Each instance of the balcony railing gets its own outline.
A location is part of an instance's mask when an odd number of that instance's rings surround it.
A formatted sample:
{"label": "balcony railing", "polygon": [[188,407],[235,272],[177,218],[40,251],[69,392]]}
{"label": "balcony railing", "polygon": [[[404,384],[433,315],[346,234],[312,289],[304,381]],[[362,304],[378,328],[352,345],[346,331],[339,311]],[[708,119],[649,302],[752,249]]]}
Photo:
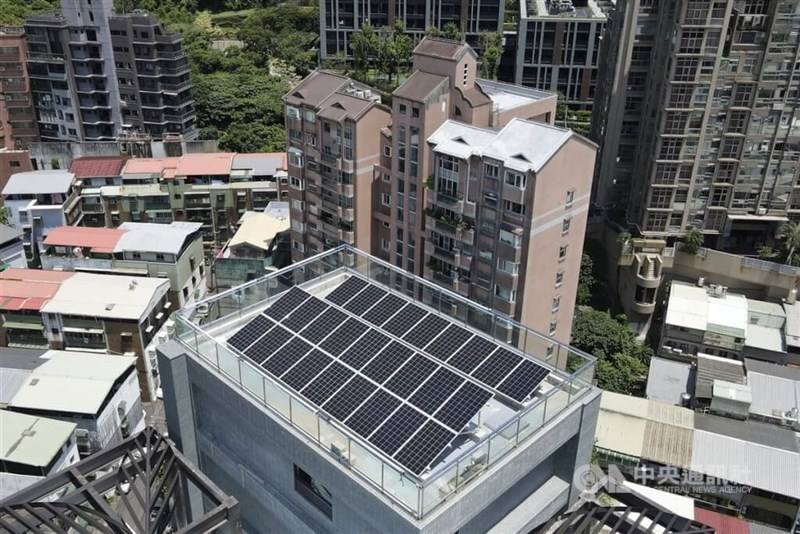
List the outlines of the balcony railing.
{"label": "balcony railing", "polygon": [[[425,517],[536,433],[551,420],[591,389],[595,364],[591,356],[529,329],[434,283],[424,280],[349,246],[343,245],[187,307],[175,315],[176,325],[175,339],[189,350],[191,355],[234,383],[237,388],[263,406],[286,424],[301,432],[317,445],[320,454],[329,454],[343,467],[387,497],[416,519]],[[398,281],[398,287],[413,287],[413,295],[423,295],[422,301],[441,315],[445,315],[495,337],[501,344],[510,340],[517,349],[551,369],[540,396],[519,411],[504,425],[481,438],[459,456],[435,467],[431,472],[420,477],[408,471],[394,460],[335,421],[321,415],[316,408],[278,381],[273,379],[250,360],[214,336],[246,321],[292,286],[335,275],[342,271],[356,272],[389,289]],[[553,358],[567,362],[567,372],[555,370],[544,361]]]}

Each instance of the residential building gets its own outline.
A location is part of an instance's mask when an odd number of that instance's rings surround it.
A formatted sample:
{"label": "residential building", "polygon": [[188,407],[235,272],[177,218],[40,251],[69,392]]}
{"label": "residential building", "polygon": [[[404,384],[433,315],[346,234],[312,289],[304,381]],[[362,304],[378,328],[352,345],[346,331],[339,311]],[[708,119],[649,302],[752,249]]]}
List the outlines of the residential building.
{"label": "residential building", "polygon": [[699,353],[726,358],[742,360],[746,357],[785,364],[800,362],[795,355],[787,351],[786,336],[786,312],[781,304],[750,299],[743,295],[730,292],[726,287],[714,285],[709,286],[695,285],[674,281],[670,286],[659,345],[659,350],[663,355],[678,358],[692,358]]}
{"label": "residential building", "polygon": [[176,309],[203,296],[205,292],[205,272],[203,248],[199,223],[175,222],[165,225],[150,223],[132,223],[128,222],[115,229],[66,226],[54,229],[44,241],[41,262],[42,269],[66,271],[93,272],[100,274],[120,274],[168,279],[170,283],[169,300]]}
{"label": "residential building", "polygon": [[23,150],[9,149],[4,147],[0,147],[0,191],[4,188],[10,176],[15,173],[31,171],[33,168],[31,164],[30,155],[27,150]]}
{"label": "residential building", "polygon": [[82,189],[81,196],[84,205],[90,206],[89,219],[90,224],[115,228],[125,222],[152,222],[157,223],[184,222],[200,223],[204,244],[208,253],[220,250],[235,232],[235,224],[246,210],[263,209],[271,202],[288,194],[285,166],[286,156],[282,153],[235,154],[231,153],[193,153],[177,157],[127,159],[119,175],[120,185],[107,185]]}
{"label": "residential building", "polygon": [[562,94],[565,102],[572,109],[591,109],[598,78],[598,62],[600,45],[603,37],[608,13],[615,6],[612,0],[527,0],[519,3],[520,11],[516,36],[516,62],[514,72],[514,83]]}
{"label": "residential building", "polygon": [[[741,421],[653,401],[605,391],[602,395],[600,415],[597,426],[596,451],[601,466],[615,465],[626,476],[639,483],[679,488],[695,498],[697,504],[735,514],[755,524],[756,531],[770,532],[776,528],[784,532],[795,527],[800,507],[800,479],[792,474],[800,471],[800,450],[795,433],[790,429],[755,421]],[[657,482],[657,476],[641,475],[646,473],[673,472],[679,476]]]}
{"label": "residential building", "polygon": [[214,259],[211,267],[212,275],[211,285],[218,291],[231,288],[260,277],[269,272],[283,268],[291,263],[291,241],[288,203],[273,202],[269,205],[277,204],[286,205],[280,217],[268,212],[247,211],[243,214],[236,232],[219,254]]}
{"label": "residential building", "polygon": [[80,199],[75,184],[74,175],[66,171],[32,171],[12,174],[1,193],[4,207],[8,210],[8,224],[22,231],[25,250],[26,260],[29,266],[38,265],[42,242],[51,230],[60,226],[79,224],[81,219]]}
{"label": "residential building", "polygon": [[[374,180],[356,181],[352,200],[326,188],[327,164],[322,166],[323,201],[314,192],[320,186],[316,171],[296,170],[291,159],[315,152],[301,136],[290,136],[290,167],[294,261],[341,242],[352,244],[409,271],[430,278],[508,317],[564,342],[569,340],[596,146],[566,129],[554,127],[556,96],[550,93],[477,78],[477,57],[467,44],[425,37],[414,50],[414,73],[392,95],[391,127],[374,126],[368,140],[381,139]],[[330,74],[317,72],[287,95],[287,128],[301,132],[306,123],[289,117],[301,117],[307,108],[299,106],[295,91],[309,93],[304,84]],[[342,97],[331,87],[304,100],[311,110],[332,105]],[[356,206],[351,215],[344,209],[344,216],[356,223],[330,217],[333,208],[325,208],[326,195],[340,206]],[[345,80],[337,79],[335,87],[351,87]],[[358,153],[364,134],[352,143]],[[329,122],[320,112],[323,130]],[[355,91],[369,91],[354,84]],[[359,208],[369,202],[370,209]]]}
{"label": "residential building", "polygon": [[0,79],[0,148],[13,149],[22,149],[39,139],[38,130],[26,65],[27,47],[23,28],[15,27],[0,27],[0,71],[3,75]]}
{"label": "residential building", "polygon": [[[751,254],[760,246],[771,243],[782,224],[794,217],[798,132],[790,119],[798,101],[797,83],[790,66],[797,62],[800,36],[790,30],[800,21],[794,1],[762,2],[749,0],[710,3],[688,2],[675,8],[667,3],[619,2],[616,26],[607,32],[611,37],[603,70],[605,78],[599,82],[595,138],[602,141],[595,200],[599,208],[619,212],[620,218],[645,237],[675,238],[684,235],[691,226],[704,232],[706,243],[716,249]],[[652,69],[653,64],[667,67]]]}
{"label": "residential building", "polygon": [[113,157],[84,157],[73,160],[69,167],[70,172],[75,175],[76,183],[80,191],[81,210],[83,217],[81,222],[82,226],[99,227],[105,226],[105,213],[100,192],[100,187],[108,185],[122,185],[121,172],[128,158],[120,156]]}
{"label": "residential building", "polygon": [[155,399],[159,381],[155,358],[150,358],[148,348],[158,342],[156,335],[167,320],[171,307],[168,294],[170,281],[164,279],[116,275],[23,269],[8,269],[0,274],[0,307],[3,323],[0,327],[0,347],[34,347],[88,351],[136,357],[136,367],[142,399],[148,401]]}
{"label": "residential building", "polygon": [[[525,352],[494,337],[485,309],[467,299],[346,244],[175,313],[176,337],[158,348],[169,432],[210,478],[242,504],[242,527],[249,532],[281,531],[348,532],[486,532],[495,527],[504,532],[531,531],[577,499],[582,489],[574,470],[589,463],[599,391],[591,385],[595,361],[591,357],[514,323],[519,335],[539,340]],[[569,375],[545,362],[545,346],[567,354],[575,369]],[[455,310],[442,305],[446,301],[458,304]]]}
{"label": "residential building", "polygon": [[290,208],[291,212],[293,259],[300,259],[336,245],[341,242],[355,245],[364,250],[370,250],[373,237],[371,226],[373,166],[379,162],[381,155],[380,131],[390,123],[389,109],[380,103],[380,96],[368,87],[343,76],[323,71],[314,71],[285,96]]}
{"label": "residential building", "polygon": [[[238,503],[219,489],[180,453],[174,443],[150,426],[142,431],[75,464],[69,469],[53,474],[4,500],[0,512],[0,527],[4,532],[49,531],[56,525],[70,524],[71,531],[85,533],[96,531],[167,532],[223,532],[234,534],[240,533]],[[169,499],[165,499],[161,491],[137,491],[137,488],[169,488]],[[153,466],[158,465],[160,469],[140,468],[141,465]]]}
{"label": "residential building", "polygon": [[41,363],[31,371],[17,389],[6,408],[11,411],[38,417],[44,417],[76,424],[77,449],[82,457],[117,443],[144,428],[144,411],[140,400],[135,358],[104,354],[94,354],[82,352],[50,351],[40,358]]}
{"label": "residential building", "polygon": [[6,225],[0,225],[0,271],[10,267],[25,268],[26,264],[23,243],[23,232],[19,229]]}
{"label": "residential building", "polygon": [[0,467],[0,499],[4,500],[13,494],[50,475],[58,472],[77,462],[79,457],[75,436],[76,424],[44,417],[33,416],[2,409],[0,413]]}
{"label": "residential building", "polygon": [[448,1],[433,3],[417,0],[407,0],[403,3],[393,4],[380,0],[370,0],[366,2],[357,2],[353,0],[320,0],[319,5],[320,27],[320,53],[322,60],[339,56],[351,57],[350,41],[352,33],[359,30],[367,22],[378,30],[401,22],[407,33],[416,40],[421,39],[429,27],[443,28],[449,24],[454,24],[464,35],[468,42],[474,46],[478,41],[479,34],[485,32],[502,32],[505,13],[505,3],[499,0],[473,1],[465,3]]}
{"label": "residential building", "polygon": [[180,35],[167,33],[156,19],[144,13],[115,14],[112,0],[62,0],[58,13],[27,17],[25,31],[29,49],[28,68],[41,136],[43,140],[86,141],[112,140],[129,132],[143,133],[158,139],[175,134],[191,138],[197,135],[187,60],[183,54]]}

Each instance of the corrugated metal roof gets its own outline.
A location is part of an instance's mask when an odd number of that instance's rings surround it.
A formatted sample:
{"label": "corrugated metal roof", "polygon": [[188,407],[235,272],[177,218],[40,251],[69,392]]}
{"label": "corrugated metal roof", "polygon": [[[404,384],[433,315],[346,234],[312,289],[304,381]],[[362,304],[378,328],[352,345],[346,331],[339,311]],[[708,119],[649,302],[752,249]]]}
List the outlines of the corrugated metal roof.
{"label": "corrugated metal roof", "polygon": [[692,445],[693,441],[693,430],[689,428],[652,421],[646,421],[642,451],[642,458],[668,465],[683,467],[690,467],[693,451]]}
{"label": "corrugated metal roof", "polygon": [[751,371],[747,377],[751,392],[751,398],[750,413],[758,414],[771,417],[778,417],[794,408],[800,408],[800,381],[792,380]]}
{"label": "corrugated metal roof", "polygon": [[695,393],[698,398],[711,398],[712,394],[713,381],[716,379],[734,383],[744,383],[744,368],[741,361],[699,353],[697,355],[697,368]]}
{"label": "corrugated metal roof", "polygon": [[646,423],[645,419],[617,412],[606,410],[601,408],[596,428],[596,446],[605,449],[638,458],[642,457]]}
{"label": "corrugated metal roof", "polygon": [[693,453],[690,468],[695,472],[724,479],[739,484],[747,485],[800,499],[800,454],[703,430],[694,430]]}

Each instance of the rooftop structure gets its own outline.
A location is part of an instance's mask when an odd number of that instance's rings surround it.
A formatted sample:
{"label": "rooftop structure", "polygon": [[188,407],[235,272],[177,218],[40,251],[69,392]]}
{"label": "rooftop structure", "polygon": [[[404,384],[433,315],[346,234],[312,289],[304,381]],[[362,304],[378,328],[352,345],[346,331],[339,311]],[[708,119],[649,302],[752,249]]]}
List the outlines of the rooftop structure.
{"label": "rooftop structure", "polygon": [[772,422],[793,427],[800,430],[800,368],[788,367],[750,359],[746,359],[745,364],[747,371],[747,383],[750,387],[751,399],[749,409],[750,415]]}
{"label": "rooftop structure", "polygon": [[[0,529],[15,534],[47,531],[54,522],[71,525],[71,530],[79,534],[87,534],[100,530],[110,532],[137,532],[157,534],[172,532],[204,532],[222,529],[235,534],[239,531],[237,501],[225,494],[182,455],[172,442],[151,428],[147,429],[21,491],[0,502]],[[97,495],[114,497],[106,499]]]}
{"label": "rooftop structure", "polygon": [[[84,157],[75,159],[70,165],[69,172],[75,175],[76,179],[81,180],[94,185],[93,179],[107,179],[120,176],[125,163],[128,158],[123,156],[117,156],[115,157]],[[103,185],[99,183],[95,185]]]}
{"label": "rooftop structure", "polygon": [[[309,436],[315,446],[308,452],[316,459],[301,466],[309,469],[327,457],[334,460],[326,483],[378,489],[373,506],[385,500],[402,513],[391,521],[410,522],[413,529],[426,530],[419,521],[442,516],[432,511],[440,507],[450,509],[461,499],[453,492],[467,484],[501,484],[497,476],[524,451],[533,451],[541,425],[553,425],[595,396],[588,380],[594,366],[592,358],[514,323],[517,347],[491,337],[495,313],[351,248],[342,246],[179,312],[176,338],[194,365],[211,366],[215,375],[234,373],[235,392],[268,416],[276,434],[299,432]],[[568,375],[543,362],[548,345],[563,353],[577,371]],[[198,392],[193,404],[214,418],[230,409]],[[165,382],[165,403],[189,385],[174,376]],[[393,278],[418,288],[422,301],[386,283]],[[164,347],[160,365],[164,374],[181,349]],[[182,428],[189,414],[168,415],[171,433]],[[510,484],[535,467],[529,464],[502,482]],[[448,510],[448,529],[469,519],[464,515],[455,520]],[[359,526],[345,511],[340,528]],[[263,512],[256,509],[247,512],[251,521]],[[296,280],[290,288],[279,281]],[[201,380],[191,371],[189,381]],[[442,307],[444,298],[454,307]],[[271,448],[269,454],[285,454]]]}
{"label": "rooftop structure", "polygon": [[266,213],[257,213],[245,212],[240,225],[236,232],[227,245],[228,250],[235,255],[234,249],[241,246],[255,248],[267,253],[271,248],[272,242],[279,233],[288,231],[290,225],[288,218],[276,218]]}
{"label": "rooftop structure", "polygon": [[13,174],[9,179],[2,193],[4,197],[17,196],[23,197],[28,196],[55,194],[65,194],[70,191],[75,179],[75,175],[72,172],[60,170],[46,170],[42,171],[32,171]]}
{"label": "rooftop structure", "polygon": [[[683,405],[694,395],[695,383],[695,370],[690,362],[672,360],[656,357],[650,359],[646,393],[647,398],[674,405]],[[685,399],[683,395],[687,395],[690,397]]]}
{"label": "rooftop structure", "polygon": [[32,466],[47,467],[53,460],[59,456],[65,444],[69,442],[76,428],[74,423],[41,417],[27,415],[0,409],[0,462],[10,462]]}

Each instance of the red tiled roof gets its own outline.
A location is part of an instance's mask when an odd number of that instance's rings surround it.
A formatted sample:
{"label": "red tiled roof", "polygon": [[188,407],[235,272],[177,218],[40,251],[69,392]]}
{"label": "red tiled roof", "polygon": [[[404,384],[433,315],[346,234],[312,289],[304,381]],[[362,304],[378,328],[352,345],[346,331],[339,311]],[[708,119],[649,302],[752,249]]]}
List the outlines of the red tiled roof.
{"label": "red tiled roof", "polygon": [[156,174],[163,175],[166,170],[175,168],[180,158],[174,157],[166,158],[133,158],[128,160],[122,172],[124,174]]}
{"label": "red tiled roof", "polygon": [[58,290],[62,282],[74,274],[70,272],[47,271],[12,268],[0,273],[0,309],[12,311],[25,310],[39,310]]}
{"label": "red tiled roof", "polygon": [[694,520],[714,528],[716,532],[728,534],[749,534],[750,530],[748,522],[742,519],[701,508],[695,506]]}
{"label": "red tiled roof", "polygon": [[119,176],[128,158],[125,156],[119,156],[115,157],[91,157],[79,158],[73,161],[69,170],[78,178],[108,177]]}
{"label": "red tiled roof", "polygon": [[199,153],[197,154],[188,154],[180,157],[175,172],[175,176],[211,176],[230,175],[234,153]]}
{"label": "red tiled roof", "polygon": [[117,229],[94,227],[63,226],[51,230],[44,241],[44,245],[53,246],[78,247],[86,247],[95,252],[104,253],[109,253],[113,252],[117,243],[125,231]]}

